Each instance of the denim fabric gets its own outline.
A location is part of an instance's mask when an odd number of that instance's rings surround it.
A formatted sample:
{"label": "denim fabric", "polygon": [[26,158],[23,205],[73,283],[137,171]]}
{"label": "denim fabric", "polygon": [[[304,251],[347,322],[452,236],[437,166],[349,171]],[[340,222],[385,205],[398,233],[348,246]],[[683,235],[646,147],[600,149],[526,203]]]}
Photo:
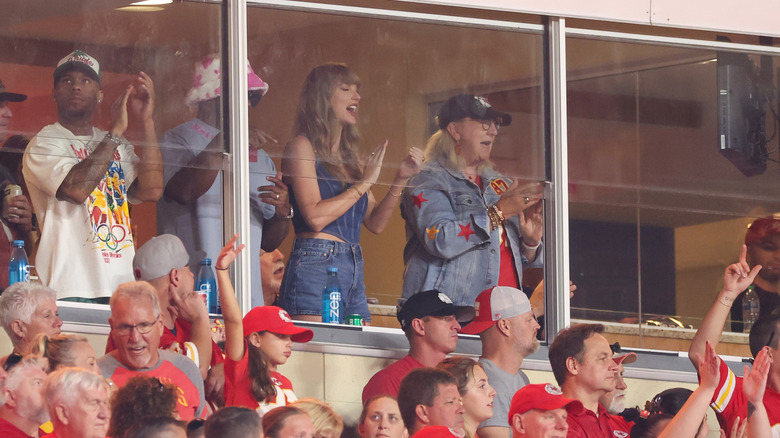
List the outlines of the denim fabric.
{"label": "denim fabric", "polygon": [[[362,224],[368,206],[368,197],[365,193],[349,210],[332,222],[326,225],[321,231],[332,235],[352,244],[359,244]],[[345,186],[341,181],[330,174],[319,160],[316,164],[317,179],[321,199],[329,199],[349,190],[351,186]],[[295,232],[299,234],[313,231],[301,214],[296,214],[292,220]],[[290,201],[296,211],[300,213],[292,186],[288,186]]]}
{"label": "denim fabric", "polygon": [[[410,181],[401,203],[401,212],[406,224],[407,242],[404,251],[404,268],[403,297],[407,298],[421,291],[436,289],[448,295],[455,305],[473,306],[479,293],[497,284],[500,270],[500,235],[498,230],[491,230],[486,208],[501,199],[495,188],[508,188],[512,180],[488,169],[481,176],[485,188],[483,194],[478,186],[460,173],[447,169],[440,163],[430,163]],[[527,267],[542,267],[543,254],[541,248],[534,262],[530,264],[520,251],[520,235],[518,217],[514,216],[504,223],[519,279],[522,285],[522,268]]]}
{"label": "denim fabric", "polygon": [[363,271],[363,259],[361,247],[356,244],[312,238],[296,238],[287,265],[279,294],[278,305],[286,310],[292,315],[322,315],[322,294],[325,284],[328,267],[337,267],[339,283],[342,291],[342,298],[346,305],[345,315],[360,314],[366,322],[371,320],[366,298]]}

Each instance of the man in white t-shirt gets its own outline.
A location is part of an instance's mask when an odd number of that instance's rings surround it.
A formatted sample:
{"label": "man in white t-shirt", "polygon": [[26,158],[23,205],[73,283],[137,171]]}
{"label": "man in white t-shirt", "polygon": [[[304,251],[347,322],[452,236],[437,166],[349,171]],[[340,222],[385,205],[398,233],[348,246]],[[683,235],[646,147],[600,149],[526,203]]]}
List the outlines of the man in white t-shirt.
{"label": "man in white t-shirt", "polygon": [[[40,225],[41,237],[35,263],[39,277],[44,284],[58,291],[58,297],[104,303],[120,283],[133,280],[132,263],[135,251],[128,206],[128,202],[156,201],[162,194],[162,159],[157,141],[153,116],[155,97],[153,82],[147,74],[141,72],[112,105],[110,130],[106,132],[93,126],[93,117],[97,107],[103,100],[99,62],[84,52],[77,50],[60,60],[54,72],[54,97],[58,111],[58,122],[43,128],[29,143],[23,162],[23,172]],[[123,137],[130,117],[138,120],[141,155],[137,156],[132,145]]]}

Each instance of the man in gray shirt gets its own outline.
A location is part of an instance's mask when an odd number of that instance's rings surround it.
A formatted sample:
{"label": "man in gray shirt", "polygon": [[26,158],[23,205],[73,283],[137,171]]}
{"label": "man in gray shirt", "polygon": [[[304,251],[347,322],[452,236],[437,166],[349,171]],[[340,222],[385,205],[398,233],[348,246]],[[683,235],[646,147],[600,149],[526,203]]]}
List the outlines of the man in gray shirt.
{"label": "man in gray shirt", "polygon": [[478,434],[480,438],[510,438],[512,434],[508,420],[508,413],[513,395],[521,388],[529,383],[527,376],[520,370],[524,358],[536,352],[540,346],[536,336],[540,327],[532,311],[530,302],[524,292],[514,288],[502,286],[497,286],[480,293],[475,302],[476,318],[462,329],[460,333],[479,334],[482,342],[482,355],[480,361],[491,385],[497,392],[494,401],[494,416],[479,425]]}

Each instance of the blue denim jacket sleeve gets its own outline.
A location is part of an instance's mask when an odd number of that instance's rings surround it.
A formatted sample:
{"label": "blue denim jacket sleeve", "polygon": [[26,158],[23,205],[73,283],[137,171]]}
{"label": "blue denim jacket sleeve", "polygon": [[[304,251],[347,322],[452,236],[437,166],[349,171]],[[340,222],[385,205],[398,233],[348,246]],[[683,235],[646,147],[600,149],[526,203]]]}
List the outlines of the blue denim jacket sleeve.
{"label": "blue denim jacket sleeve", "polygon": [[[424,290],[435,289],[445,292],[457,305],[473,305],[476,297],[482,290],[497,284],[500,268],[500,236],[497,230],[490,230],[490,223],[486,208],[499,200],[501,192],[511,184],[511,179],[502,176],[494,171],[486,171],[482,176],[486,189],[483,194],[478,186],[459,173],[448,170],[438,163],[430,163],[423,171],[412,179],[402,201],[401,208],[402,215],[406,222],[407,243],[404,252],[405,261],[403,294],[405,298]],[[514,257],[518,276],[522,282],[522,268],[529,264],[519,250],[520,235],[517,218],[513,217],[504,223]],[[542,254],[540,250],[532,266],[541,266]]]}

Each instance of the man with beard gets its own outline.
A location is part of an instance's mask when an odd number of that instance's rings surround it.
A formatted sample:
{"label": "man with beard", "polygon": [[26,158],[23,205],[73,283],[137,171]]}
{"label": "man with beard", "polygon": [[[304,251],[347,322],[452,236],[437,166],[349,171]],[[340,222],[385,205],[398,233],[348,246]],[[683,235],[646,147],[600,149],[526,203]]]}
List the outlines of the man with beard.
{"label": "man with beard", "polygon": [[262,282],[263,297],[265,305],[276,305],[277,299],[285,269],[284,254],[278,248],[273,251],[269,252],[261,250],[260,255],[260,267]]}
{"label": "man with beard", "polygon": [[[43,128],[29,143],[23,162],[23,174],[40,224],[41,238],[36,258],[37,272],[42,283],[58,291],[58,298],[105,303],[115,288],[122,282],[133,280],[132,262],[134,254],[134,244],[128,202],[156,201],[163,194],[162,161],[153,119],[155,96],[153,82],[147,74],[142,72],[124,90],[112,106],[111,127],[108,133],[93,126],[93,120],[98,104],[103,101],[99,61],[78,49],[60,60],[55,70],[53,95],[58,111],[58,122]],[[130,120],[138,121],[138,135],[143,141],[138,148],[140,156],[136,155],[134,146],[124,138]]]}
{"label": "man with beard", "polygon": [[[747,248],[747,263],[751,269],[757,265],[763,266],[751,285],[759,298],[760,308],[759,320],[771,317],[774,310],[780,306],[780,220],[771,217],[755,219],[745,234],[745,244]],[[744,292],[737,297],[732,305],[730,314],[731,318],[731,330],[737,332],[743,332],[742,303]]]}
{"label": "man with beard", "polygon": [[0,408],[0,435],[4,438],[25,438],[43,436],[40,426],[49,420],[42,389],[46,376],[44,369],[46,365],[44,360],[34,357],[26,357],[9,371],[1,398],[5,397],[5,403]]}
{"label": "man with beard", "polygon": [[479,334],[482,342],[482,356],[479,360],[491,384],[496,391],[493,408],[494,416],[479,425],[478,434],[480,438],[509,438],[512,434],[508,420],[508,414],[513,395],[521,388],[529,383],[529,379],[520,368],[524,359],[538,350],[537,331],[540,327],[534,315],[528,298],[521,290],[504,286],[497,286],[480,293],[475,302],[476,318],[462,329],[460,333]]}
{"label": "man with beard", "polygon": [[[630,352],[625,354],[613,357],[613,361],[617,364],[618,369],[615,373],[615,389],[605,394],[599,398],[599,404],[605,408],[610,415],[620,416],[626,408],[626,393],[627,385],[623,377],[624,371],[624,364],[629,364],[635,362],[637,358],[636,353]],[[633,421],[626,426],[630,428],[633,423]]]}

